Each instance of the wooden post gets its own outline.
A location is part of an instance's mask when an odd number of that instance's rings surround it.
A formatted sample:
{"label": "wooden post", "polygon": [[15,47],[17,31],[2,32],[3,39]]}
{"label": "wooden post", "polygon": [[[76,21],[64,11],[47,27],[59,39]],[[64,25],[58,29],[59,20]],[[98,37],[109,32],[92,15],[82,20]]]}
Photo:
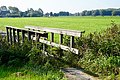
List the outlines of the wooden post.
{"label": "wooden post", "polygon": [[6,27],[7,36],[7,40],[9,43],[9,29],[10,28]]}
{"label": "wooden post", "polygon": [[31,39],[31,34],[29,30],[28,32],[28,41],[32,40]]}
{"label": "wooden post", "polygon": [[51,37],[50,41],[53,42],[54,42],[54,33],[51,33],[51,35],[50,39]]}
{"label": "wooden post", "polygon": [[38,35],[39,34],[35,33],[35,40],[36,46],[38,49]]}
{"label": "wooden post", "polygon": [[25,34],[23,29],[22,32],[22,42],[24,42]]}
{"label": "wooden post", "polygon": [[63,34],[60,34],[59,43],[60,44],[64,43],[63,42]]}
{"label": "wooden post", "polygon": [[10,28],[10,34],[9,32],[10,38],[10,43],[12,46],[12,28]]}
{"label": "wooden post", "polygon": [[[59,44],[62,44],[63,42],[63,34],[60,34],[60,39],[59,37],[60,41]],[[60,59],[63,55],[63,50],[61,48],[61,53],[59,55]]]}
{"label": "wooden post", "polygon": [[71,36],[70,44],[70,48],[73,48],[74,46],[74,36]]}
{"label": "wooden post", "polygon": [[[43,43],[43,53],[45,53],[46,47],[45,43],[44,45]],[[46,40],[45,36],[43,39]],[[45,31],[44,30],[44,32],[45,32]]]}
{"label": "wooden post", "polygon": [[17,42],[16,41],[15,33],[15,29],[13,29],[13,43]]}
{"label": "wooden post", "polygon": [[17,36],[18,44],[20,40],[19,39],[19,30],[17,28]]}

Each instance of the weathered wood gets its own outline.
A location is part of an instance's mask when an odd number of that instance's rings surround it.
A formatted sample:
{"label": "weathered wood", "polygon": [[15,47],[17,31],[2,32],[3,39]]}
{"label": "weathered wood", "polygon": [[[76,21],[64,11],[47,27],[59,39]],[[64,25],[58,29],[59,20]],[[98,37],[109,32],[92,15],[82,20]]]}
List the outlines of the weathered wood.
{"label": "weathered wood", "polygon": [[73,48],[74,46],[74,36],[71,36],[70,43],[70,47]]}
{"label": "weathered wood", "polygon": [[51,33],[51,34],[50,38],[51,37],[50,41],[53,42],[54,42],[54,33]]}
{"label": "weathered wood", "polygon": [[30,29],[39,30],[49,32],[55,33],[68,35],[71,36],[81,37],[81,34],[85,32],[84,31],[80,31],[72,30],[61,29],[55,28],[48,28],[42,27],[44,28],[40,27],[36,27],[30,26],[25,26],[25,28]]}
{"label": "weathered wood", "polygon": [[[43,42],[43,53],[45,53],[45,52],[46,48],[45,50],[46,46]],[[45,38],[42,39],[45,40]]]}
{"label": "weathered wood", "polygon": [[13,30],[13,40],[14,44],[16,41],[15,30],[14,28]]}
{"label": "weathered wood", "polygon": [[9,36],[10,42],[11,45],[12,43],[12,28],[10,28],[10,34],[9,32],[10,38]]}
{"label": "weathered wood", "polygon": [[26,29],[13,27],[12,26],[8,26],[5,28],[9,28],[10,30],[10,28],[15,29],[21,31],[19,32],[24,31],[26,34],[28,31],[32,34],[38,33],[41,34],[48,34],[46,32],[42,32],[30,30]]}
{"label": "weathered wood", "polygon": [[6,27],[7,36],[7,40],[9,43],[9,29],[10,28]]}
{"label": "weathered wood", "polygon": [[60,44],[64,43],[63,42],[63,34],[60,34],[59,43]]}
{"label": "weathered wood", "polygon": [[49,45],[56,47],[58,47],[64,50],[69,51],[73,53],[78,54],[79,53],[78,49],[68,47],[68,46],[61,45],[53,42],[41,39],[39,39],[39,42]]}
{"label": "weathered wood", "polygon": [[28,32],[28,41],[32,40],[31,39],[31,34],[29,30]]}
{"label": "weathered wood", "polygon": [[[81,36],[83,32],[71,30],[58,29],[52,28],[41,28],[37,27],[36,29],[36,27],[32,27],[31,29],[31,27],[27,27],[28,29],[17,28],[15,27],[8,26],[7,25],[6,30],[10,30],[10,32],[8,31],[6,32],[10,35],[8,35],[9,39],[11,42],[12,45],[12,39],[11,41],[12,37],[12,33],[11,30],[13,30],[13,40],[15,37],[15,32],[14,30],[18,31],[17,32],[17,38],[19,43],[19,33],[22,32],[22,42],[24,42],[26,32],[27,34],[28,40],[32,40],[30,39],[35,40],[36,43],[39,42],[43,43],[43,52],[45,52],[46,46],[45,48],[46,44],[52,46],[61,48],[63,50],[69,51],[76,54],[79,54],[79,50],[74,48],[74,38],[75,36],[79,37]],[[63,36],[64,34],[70,36],[71,36],[70,43],[70,47],[62,45],[63,43]],[[55,43],[54,42],[54,34],[57,33],[60,35],[59,40],[59,44]],[[50,41],[46,40],[48,37],[48,33],[46,32],[50,32],[51,36],[50,37]],[[39,32],[42,31],[44,32]],[[32,38],[33,35],[33,39]],[[14,39],[13,41],[15,41]],[[33,31],[34,30],[36,31]],[[44,39],[41,39],[42,38]]]}
{"label": "weathered wood", "polygon": [[20,37],[19,32],[21,31],[17,30],[16,29],[17,33],[17,41],[19,44],[20,39],[19,41],[19,35]]}
{"label": "weathered wood", "polygon": [[[40,37],[43,37],[48,38],[48,33],[44,32],[35,31],[31,30],[27,30],[22,28],[18,28],[10,26],[5,27],[8,29],[16,29],[17,31],[27,33],[29,34],[30,33],[30,35],[35,35],[35,33],[38,33]],[[23,37],[24,37],[24,36],[23,35]],[[30,37],[29,36],[29,38],[30,38]],[[28,33],[28,32],[29,32],[29,33]]]}
{"label": "weathered wood", "polygon": [[22,30],[22,42],[24,42],[25,34],[24,30]]}

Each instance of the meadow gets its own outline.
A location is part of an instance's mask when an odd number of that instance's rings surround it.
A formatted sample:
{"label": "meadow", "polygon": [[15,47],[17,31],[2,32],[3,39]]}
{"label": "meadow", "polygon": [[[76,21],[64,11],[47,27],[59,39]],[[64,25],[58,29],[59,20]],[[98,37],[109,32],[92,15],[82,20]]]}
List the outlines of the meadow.
{"label": "meadow", "polygon": [[107,17],[48,17],[32,18],[0,18],[0,28],[1,30],[5,30],[5,26],[23,27],[28,25],[33,26],[49,27],[56,28],[70,29],[73,30],[86,31],[85,35],[86,34],[88,34],[88,33],[97,31],[98,32],[106,29],[106,28],[111,26],[111,20],[114,21],[119,24],[120,22],[120,17],[109,16]]}
{"label": "meadow", "polygon": [[[106,57],[106,53],[109,54],[114,55],[111,53],[118,53],[119,51],[119,37],[116,32],[117,37],[115,39],[112,35],[115,33],[112,34],[109,30],[107,31],[111,34],[107,35],[107,33],[101,37],[101,35],[92,35],[96,37],[87,36],[89,37],[87,39],[86,37],[81,40],[78,40],[78,43],[81,42],[83,43],[81,44],[77,44],[80,46],[77,46],[81,49],[80,47],[83,44],[87,45],[89,47],[84,47],[85,51],[82,52],[87,54],[83,54],[83,57],[79,59],[72,57],[75,55],[68,55],[66,54],[64,59],[69,61],[72,63],[76,62],[76,59],[78,60],[78,65],[81,64],[80,66],[91,72],[99,74],[103,73],[105,74],[101,76],[112,75],[114,78],[114,74],[110,74],[116,72],[111,69],[116,70],[119,65],[119,61],[120,57],[118,56],[116,57],[112,56]],[[60,28],[74,30],[85,31],[85,35],[90,34],[88,33],[99,32],[104,31],[106,28],[111,27],[111,21],[113,21],[118,24],[120,24],[120,17],[108,16],[106,17],[49,17],[31,18],[0,18],[0,28],[1,30],[5,30],[5,26],[9,26],[20,27],[22,28],[27,25],[34,26],[38,26],[56,28]],[[29,66],[24,66],[21,68],[12,67],[0,66],[0,80],[66,80],[62,72],[53,68],[48,69],[51,65],[47,63],[44,64],[46,65],[41,66],[44,68],[38,67],[33,67],[33,66],[29,68]],[[15,64],[19,63],[19,54],[21,57],[20,53],[25,53],[27,48],[20,49],[18,46],[18,50],[15,45],[15,48],[9,48],[11,49],[4,48],[0,50],[1,52],[1,56],[6,51],[15,53],[14,55],[18,57],[18,62],[16,62],[16,57],[13,59],[12,63]],[[110,42],[109,43],[110,40],[106,41],[106,45],[103,44],[105,43],[104,41],[109,35],[111,38],[111,44],[109,44]],[[19,72],[23,73],[23,76],[16,76],[17,72]],[[33,52],[29,53],[30,54],[31,54],[34,56],[34,54],[32,54],[37,52],[37,49],[35,52],[33,48]],[[109,52],[110,50],[112,51],[112,50],[111,46],[115,47],[113,51],[113,52]],[[41,61],[42,60],[41,56],[40,58],[35,56],[35,58],[36,58]],[[114,46],[113,45],[115,44],[112,44],[112,43],[116,43],[118,45]],[[110,62],[112,61],[116,63],[114,65],[113,67],[113,63]],[[96,50],[101,50],[100,54],[99,51],[97,52]],[[54,63],[56,63],[56,61],[51,61]],[[114,38],[115,40],[117,42],[114,42]],[[108,47],[108,50],[105,48]],[[11,56],[13,56],[12,53]],[[98,66],[98,68],[95,67]],[[116,26],[115,29],[116,31]],[[98,63],[101,62],[100,64]],[[94,46],[93,44],[94,42]],[[29,52],[29,50],[27,51]],[[107,52],[105,51],[109,51]],[[8,52],[7,54],[9,54]],[[106,46],[107,45],[109,46]],[[97,55],[99,56],[96,56]],[[34,61],[34,58],[33,59]],[[99,70],[96,70],[97,69]]]}

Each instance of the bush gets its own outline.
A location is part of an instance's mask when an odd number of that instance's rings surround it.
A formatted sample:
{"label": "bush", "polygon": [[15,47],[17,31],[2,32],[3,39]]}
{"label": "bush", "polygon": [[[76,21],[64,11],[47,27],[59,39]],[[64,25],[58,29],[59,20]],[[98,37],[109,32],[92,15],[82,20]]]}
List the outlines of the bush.
{"label": "bush", "polygon": [[82,37],[82,38],[77,40],[77,45],[76,45],[78,48],[80,52],[79,56],[80,56],[78,64],[80,66],[86,70],[87,70],[102,76],[110,76],[111,74],[118,75],[120,72],[119,67],[120,69],[120,29],[119,25],[118,25],[114,23],[113,23],[111,28],[109,28],[103,32],[101,33],[96,33],[90,34],[86,37]]}
{"label": "bush", "polygon": [[7,42],[5,41],[7,40],[3,40],[2,42],[1,40],[1,44],[2,46],[0,48],[0,63],[3,65],[18,66],[23,66],[23,64],[27,64],[25,63],[29,61],[29,59],[28,55],[31,48],[31,45],[27,42],[23,43],[25,44],[20,45],[16,44],[18,43],[11,45]]}

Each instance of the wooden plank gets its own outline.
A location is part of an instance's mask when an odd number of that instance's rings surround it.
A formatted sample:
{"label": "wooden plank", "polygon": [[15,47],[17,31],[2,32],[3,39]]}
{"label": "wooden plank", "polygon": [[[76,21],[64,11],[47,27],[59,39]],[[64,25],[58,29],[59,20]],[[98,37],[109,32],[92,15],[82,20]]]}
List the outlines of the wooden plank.
{"label": "wooden plank", "polygon": [[24,30],[20,30],[22,31],[22,42],[24,42],[25,34]]}
{"label": "wooden plank", "polygon": [[71,36],[70,43],[70,47],[73,48],[74,46],[74,36]]}
{"label": "wooden plank", "polygon": [[85,32],[84,31],[80,31],[72,30],[61,29],[55,28],[51,28],[39,27],[29,26],[25,26],[25,28],[30,29],[40,30],[43,31],[55,33],[68,35],[71,36],[81,37],[81,34]]}
{"label": "wooden plank", "polygon": [[50,35],[51,39],[50,38],[51,42],[54,42],[54,33],[51,33],[51,37]]}
{"label": "wooden plank", "polygon": [[6,27],[7,36],[7,40],[9,43],[9,28]]}
{"label": "wooden plank", "polygon": [[31,35],[35,35],[35,33],[37,33],[42,37],[48,38],[48,33],[44,32],[35,31],[31,30],[27,30],[22,28],[18,28],[10,26],[5,27],[7,28],[11,28],[14,29],[19,30],[19,32],[25,31],[24,32],[24,33],[28,33],[28,31],[29,31]]}
{"label": "wooden plank", "polygon": [[15,30],[14,28],[13,30],[13,40],[14,44],[16,41]]}
{"label": "wooden plank", "polygon": [[[49,41],[41,39],[39,39],[39,43],[40,42],[44,44],[46,44],[51,46],[58,47],[66,51],[69,51],[76,54],[79,54],[79,50],[74,48],[71,48],[67,46],[62,45]],[[32,39],[35,40],[35,39],[36,38]]]}
{"label": "wooden plank", "polygon": [[64,43],[63,42],[63,34],[60,34],[59,43],[60,44]]}
{"label": "wooden plank", "polygon": [[19,39],[20,34],[19,36],[19,30],[15,30],[17,31],[17,38],[18,44],[20,40]]}
{"label": "wooden plank", "polygon": [[31,34],[29,30],[28,32],[28,41],[32,40],[31,39]]}
{"label": "wooden plank", "polygon": [[34,34],[35,33],[45,34],[47,32],[42,32],[30,30],[26,29],[20,28],[9,26],[5,27],[8,28],[10,28],[15,29],[21,31],[19,32],[24,31],[26,33],[29,31]]}
{"label": "wooden plank", "polygon": [[10,34],[9,32],[10,38],[9,36],[10,40],[10,44],[12,45],[12,28],[8,29],[10,30]]}

